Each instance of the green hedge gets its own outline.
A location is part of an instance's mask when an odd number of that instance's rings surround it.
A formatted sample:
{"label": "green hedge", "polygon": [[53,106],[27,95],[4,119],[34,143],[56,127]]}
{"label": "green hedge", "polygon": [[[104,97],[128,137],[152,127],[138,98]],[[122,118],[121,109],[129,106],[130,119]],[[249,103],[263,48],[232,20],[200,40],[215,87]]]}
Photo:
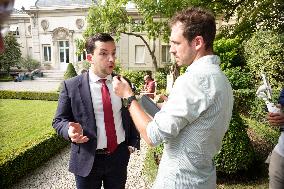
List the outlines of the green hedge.
{"label": "green hedge", "polygon": [[0,91],[0,99],[13,99],[30,100],[42,100],[53,101],[57,101],[59,97],[59,93],[53,92],[40,92],[22,91],[15,91],[4,90]]}
{"label": "green hedge", "polygon": [[222,141],[222,147],[218,154],[214,158],[217,171],[227,174],[235,174],[241,171],[246,171],[251,168],[255,160],[255,153],[253,147],[251,143],[246,130],[247,127],[237,111],[233,110],[232,118],[230,123],[229,128],[224,137]]}
{"label": "green hedge", "polygon": [[36,168],[48,159],[58,153],[58,151],[70,143],[66,140],[54,133],[46,139],[43,140],[17,155],[13,156],[7,157],[4,162],[1,162],[0,167],[0,188],[4,188],[14,183],[14,181],[18,179],[23,176],[27,175],[28,172]]}

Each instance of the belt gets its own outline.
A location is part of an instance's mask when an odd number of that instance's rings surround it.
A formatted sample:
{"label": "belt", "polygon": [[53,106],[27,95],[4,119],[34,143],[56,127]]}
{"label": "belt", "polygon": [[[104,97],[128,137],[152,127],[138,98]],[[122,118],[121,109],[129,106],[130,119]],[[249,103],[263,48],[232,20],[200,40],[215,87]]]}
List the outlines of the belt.
{"label": "belt", "polygon": [[[105,148],[101,149],[97,149],[96,151],[96,155],[110,155],[111,153],[106,149],[108,148]],[[126,141],[122,142],[117,146],[117,148],[122,145],[126,143],[124,142]]]}
{"label": "belt", "polygon": [[103,149],[97,149],[96,151],[96,155],[110,155],[110,152],[105,148]]}

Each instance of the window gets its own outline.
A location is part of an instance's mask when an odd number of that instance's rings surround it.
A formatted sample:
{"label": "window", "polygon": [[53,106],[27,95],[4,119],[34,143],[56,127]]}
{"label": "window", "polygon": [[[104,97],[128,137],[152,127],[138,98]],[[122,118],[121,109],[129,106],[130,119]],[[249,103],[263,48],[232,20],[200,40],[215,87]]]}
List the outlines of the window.
{"label": "window", "polygon": [[43,51],[44,61],[47,62],[51,62],[51,46],[49,45],[43,45]]}
{"label": "window", "polygon": [[10,28],[9,29],[11,33],[15,36],[19,36],[19,29],[18,25],[10,25]]}
{"label": "window", "polygon": [[136,45],[135,48],[135,63],[141,64],[142,62],[142,64],[145,63],[145,46],[143,45]]}
{"label": "window", "polygon": [[77,60],[79,61],[86,60],[86,51],[82,51],[84,52],[82,53],[77,56]]}
{"label": "window", "polygon": [[32,57],[32,47],[29,47],[28,54],[29,57]]}
{"label": "window", "polygon": [[63,63],[69,63],[69,41],[59,41],[59,46],[60,62]]}
{"label": "window", "polygon": [[170,46],[168,45],[162,45],[162,63],[170,63],[171,61],[171,55],[169,51],[170,50]]}

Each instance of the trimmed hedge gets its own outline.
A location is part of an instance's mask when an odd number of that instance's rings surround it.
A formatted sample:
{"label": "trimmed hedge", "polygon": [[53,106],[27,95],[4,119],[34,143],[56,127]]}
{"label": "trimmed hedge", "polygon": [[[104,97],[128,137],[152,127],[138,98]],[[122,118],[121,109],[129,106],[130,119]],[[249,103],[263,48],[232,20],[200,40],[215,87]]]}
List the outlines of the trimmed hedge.
{"label": "trimmed hedge", "polygon": [[72,63],[69,63],[67,67],[67,69],[65,73],[64,74],[64,80],[77,76],[77,73]]}
{"label": "trimmed hedge", "polygon": [[246,129],[247,127],[237,111],[234,109],[232,114],[232,118],[230,123],[229,128],[224,137],[222,141],[222,147],[218,154],[214,158],[216,166],[216,170],[223,173],[230,174],[234,174],[240,171],[246,171],[253,165],[255,158],[255,154],[254,150],[247,133]]}
{"label": "trimmed hedge", "polygon": [[39,166],[48,159],[54,155],[58,153],[58,151],[70,143],[66,140],[54,133],[46,139],[40,141],[37,144],[33,145],[28,149],[15,156],[11,156],[7,158],[5,162],[1,163],[0,168],[0,188],[4,188],[9,186],[15,182],[18,179],[26,175],[29,171],[33,170]]}
{"label": "trimmed hedge", "polygon": [[2,90],[4,91],[0,91],[0,99],[13,99],[30,100],[42,100],[53,101],[57,101],[59,97],[59,93],[53,92],[41,92],[23,91],[16,91]]}

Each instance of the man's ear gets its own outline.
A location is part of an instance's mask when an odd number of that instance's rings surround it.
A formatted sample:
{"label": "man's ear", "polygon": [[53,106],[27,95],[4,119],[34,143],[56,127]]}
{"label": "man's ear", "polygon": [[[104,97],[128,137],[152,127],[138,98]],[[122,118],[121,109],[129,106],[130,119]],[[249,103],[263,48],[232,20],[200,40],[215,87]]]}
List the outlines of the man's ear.
{"label": "man's ear", "polygon": [[92,62],[92,54],[87,54],[86,60],[90,63]]}
{"label": "man's ear", "polygon": [[198,50],[202,47],[206,45],[205,44],[202,36],[196,36],[194,40],[195,40],[195,46],[196,50]]}

